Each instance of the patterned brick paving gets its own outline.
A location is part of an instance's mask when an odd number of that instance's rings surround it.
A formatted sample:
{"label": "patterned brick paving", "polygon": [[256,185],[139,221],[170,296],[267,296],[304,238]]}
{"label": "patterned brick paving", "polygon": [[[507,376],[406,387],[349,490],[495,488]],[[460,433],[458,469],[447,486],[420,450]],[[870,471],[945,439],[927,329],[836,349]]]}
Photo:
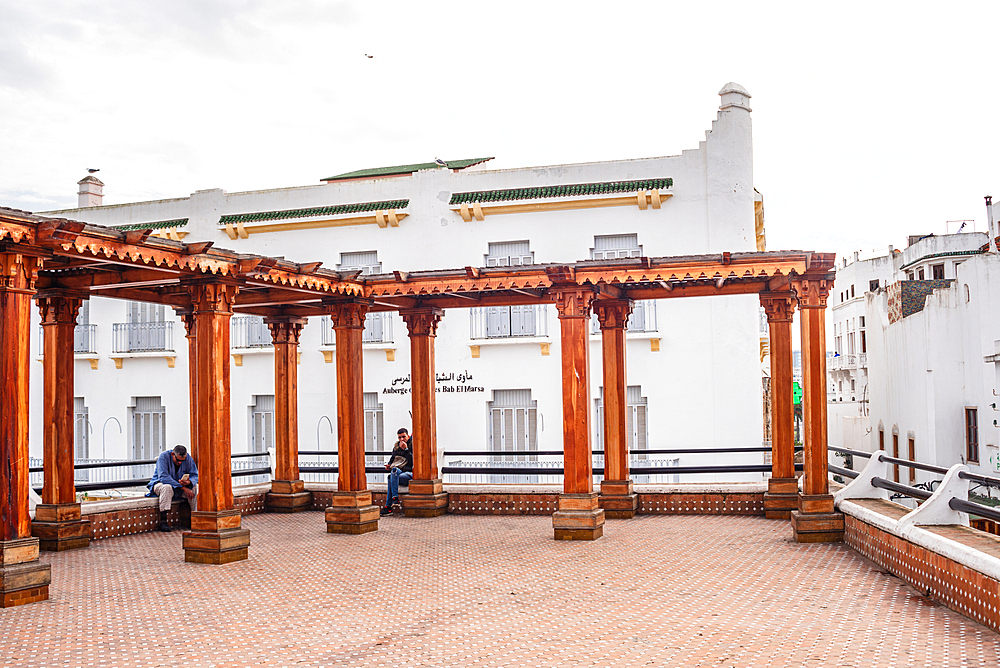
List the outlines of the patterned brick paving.
{"label": "patterned brick paving", "polygon": [[243,522],[253,532],[249,561],[222,566],[184,564],[179,534],[146,533],[94,542],[87,550],[42,554],[53,566],[50,601],[0,611],[0,666],[947,666],[984,666],[1000,664],[1000,635],[925,598],[843,545],[799,545],[791,542],[789,523],[748,516],[649,515],[607,523],[604,538],[594,543],[554,542],[549,516],[447,516],[431,519],[383,518],[378,532],[360,536],[326,534],[321,512],[251,516]]}

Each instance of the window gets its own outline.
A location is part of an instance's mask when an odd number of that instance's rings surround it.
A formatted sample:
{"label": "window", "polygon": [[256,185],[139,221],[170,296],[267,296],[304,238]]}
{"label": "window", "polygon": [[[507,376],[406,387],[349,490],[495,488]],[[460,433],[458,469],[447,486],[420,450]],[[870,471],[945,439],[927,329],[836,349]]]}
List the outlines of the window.
{"label": "window", "polygon": [[945,279],[944,270],[944,264],[936,264],[931,267],[932,275],[932,279]]}
{"label": "window", "polygon": [[132,455],[132,460],[149,460],[154,459],[165,449],[166,443],[165,416],[165,408],[161,402],[161,397],[136,397],[134,406],[130,408],[131,417]]}
{"label": "window", "polygon": [[907,272],[906,277],[907,275],[907,280],[914,280],[914,274],[911,272]]}
{"label": "window", "polygon": [[850,383],[850,390],[851,392],[855,392],[856,386],[856,380],[851,378]]}
{"label": "window", "polygon": [[251,427],[250,432],[250,452],[259,453],[264,453],[275,446],[275,428],[274,423],[275,395],[253,395],[254,404],[250,408]]}
{"label": "window", "polygon": [[118,323],[113,326],[115,352],[133,352],[173,350],[172,328],[173,322],[166,321],[166,309],[165,305],[133,301],[128,301],[127,306],[127,323]]}
{"label": "window", "polygon": [[855,287],[853,283],[850,287],[850,297],[853,298],[854,298],[855,294]]}
{"label": "window", "polygon": [[86,405],[84,397],[74,397],[74,457],[77,459],[85,459],[89,458],[89,432],[90,428],[89,417],[89,410]]}
{"label": "window", "polygon": [[488,245],[488,252],[485,258],[486,267],[495,267],[529,265],[534,263],[533,254],[530,250],[530,241],[491,242]]}
{"label": "window", "polygon": [[96,325],[91,325],[89,319],[89,300],[83,300],[79,312],[77,319],[77,324],[74,330],[74,353],[96,353],[96,337],[95,333]]}
{"label": "window", "polygon": [[337,268],[340,271],[349,271],[361,269],[362,275],[381,274],[381,264],[378,260],[377,255],[377,251],[362,251],[360,252],[342,252],[340,255],[341,261]]}
{"label": "window", "polygon": [[[647,398],[642,396],[641,386],[628,386],[626,390],[626,423],[627,445],[629,451],[648,449],[647,408]],[[600,387],[600,397],[596,400],[597,448],[604,449],[604,442],[603,387]],[[646,455],[640,455],[639,459],[645,459]]]}
{"label": "window", "polygon": [[[899,437],[898,433],[893,433],[892,438],[893,450],[892,457],[898,459],[899,457]],[[896,483],[900,482],[899,469],[899,464],[893,464],[893,478]]]}
{"label": "window", "polygon": [[[912,462],[916,461],[915,450],[915,439],[912,437],[908,437],[908,459]],[[912,467],[909,467],[909,484],[912,485],[916,483],[916,469]]]}
{"label": "window", "polygon": [[369,451],[384,451],[384,437],[383,404],[378,402],[378,392],[364,392],[363,397],[364,407],[365,441],[364,450]]}
{"label": "window", "polygon": [[[362,339],[363,343],[392,343],[392,312],[369,312],[366,316]],[[361,269],[362,275],[370,275],[382,273],[382,267],[377,256],[377,251],[362,251],[360,252],[344,252],[340,253],[341,261],[337,268],[341,271],[352,271]],[[335,341],[335,336],[328,317],[324,317],[322,321],[323,334],[322,345],[332,345]]]}
{"label": "window", "polygon": [[974,407],[965,407],[965,414],[967,455],[966,457],[968,463],[979,463],[978,432],[978,409]]}
{"label": "window", "polygon": [[531,400],[531,389],[512,389],[510,390],[493,390],[492,401],[487,403],[490,419],[489,450],[493,452],[508,452],[521,454],[504,457],[504,461],[524,461],[535,456],[525,456],[524,452],[537,450],[537,401]]}
{"label": "window", "polygon": [[848,354],[851,355],[855,354],[855,332],[849,332],[847,336],[848,350]]}
{"label": "window", "polygon": [[866,352],[866,334],[865,330],[860,330],[860,353],[865,354]]}
{"label": "window", "polygon": [[234,316],[230,318],[230,347],[234,349],[247,348],[260,348],[273,346],[272,336],[262,316],[252,315]]}
{"label": "window", "polygon": [[[521,306],[505,306],[477,307],[470,309],[470,339],[543,336],[547,336],[547,305],[523,305]],[[509,242],[489,242],[488,253],[485,257],[487,267],[519,266],[533,263],[533,254],[530,250],[528,241],[513,241]]]}
{"label": "window", "polygon": [[878,290],[880,286],[879,281],[879,280],[875,279],[877,280],[872,280],[870,281],[869,290],[873,292]]}
{"label": "window", "polygon": [[859,316],[859,327],[864,329],[865,325],[865,316]]}
{"label": "window", "polygon": [[595,246],[591,250],[591,259],[597,260],[636,257],[642,257],[642,248],[638,243],[637,234],[628,234],[624,235],[599,235],[594,237]]}
{"label": "window", "polygon": [[879,450],[884,452],[885,448],[884,430],[880,425],[878,432]]}
{"label": "window", "polygon": [[920,268],[917,273],[918,280],[924,280],[925,278],[925,273],[923,268]]}

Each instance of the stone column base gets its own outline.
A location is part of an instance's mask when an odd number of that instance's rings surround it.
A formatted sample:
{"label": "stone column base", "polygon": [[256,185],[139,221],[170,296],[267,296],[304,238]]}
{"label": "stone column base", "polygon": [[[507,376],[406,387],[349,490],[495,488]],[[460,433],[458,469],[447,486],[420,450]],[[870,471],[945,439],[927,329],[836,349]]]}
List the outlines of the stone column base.
{"label": "stone column base", "polygon": [[630,519],[635,516],[638,505],[637,495],[633,491],[633,484],[631,480],[619,481],[603,480],[601,484],[601,490],[599,500],[599,505],[604,510],[606,519]]}
{"label": "stone column base", "polygon": [[798,478],[772,478],[768,478],[768,490],[764,495],[764,503],[765,517],[769,519],[790,519],[791,512],[798,509]]}
{"label": "stone column base", "polygon": [[32,522],[32,536],[39,539],[39,548],[44,551],[63,551],[88,547],[91,535],[91,528],[89,520],[82,519],[80,503],[69,503],[67,504],[37,504],[35,518]]}
{"label": "stone column base", "polygon": [[271,491],[265,495],[265,505],[268,512],[285,513],[290,513],[308,510],[312,505],[312,493],[305,490],[303,480],[285,481],[273,480],[271,484]]}
{"label": "stone column base", "polygon": [[379,508],[372,503],[372,497],[370,489],[362,491],[336,491],[331,493],[331,506],[325,510],[325,519],[328,533],[362,534],[378,530]]}
{"label": "stone column base", "polygon": [[39,539],[32,537],[0,542],[0,608],[5,608],[43,601],[49,598],[48,588],[51,580],[50,565],[39,562]]}
{"label": "stone column base", "polygon": [[801,543],[838,542],[843,540],[845,523],[843,514],[834,511],[833,495],[800,495],[799,499],[798,510],[791,513],[791,522],[795,541]]}
{"label": "stone column base", "polygon": [[587,494],[563,494],[559,495],[558,509],[552,516],[555,540],[595,540],[603,535],[603,528],[605,520],[605,511],[599,507],[599,494],[595,492]]}
{"label": "stone column base", "polygon": [[443,484],[441,478],[431,480],[410,480],[408,487],[408,494],[400,497],[405,517],[436,517],[446,513],[449,501],[449,495],[443,492]]}
{"label": "stone column base", "polygon": [[238,509],[218,511],[195,511],[191,513],[191,530],[182,533],[182,543],[186,562],[209,564],[224,564],[247,559],[250,540],[250,531],[241,528],[241,514]]}

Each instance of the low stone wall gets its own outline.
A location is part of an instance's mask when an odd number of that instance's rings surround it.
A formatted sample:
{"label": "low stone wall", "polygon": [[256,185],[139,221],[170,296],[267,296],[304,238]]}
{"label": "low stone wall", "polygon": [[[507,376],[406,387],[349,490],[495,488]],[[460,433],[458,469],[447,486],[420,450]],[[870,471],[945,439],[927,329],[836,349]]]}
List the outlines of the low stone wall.
{"label": "low stone wall", "polygon": [[[159,520],[158,499],[147,497],[133,497],[119,500],[86,502],[81,505],[83,519],[91,521],[91,541],[146,532],[155,530]],[[269,484],[234,487],[234,506],[246,515],[264,512],[264,495],[270,488]],[[168,515],[168,523],[175,528],[190,526],[190,507],[185,503],[174,502]]]}
{"label": "low stone wall", "polygon": [[910,526],[901,531],[896,524],[910,509],[883,499],[853,499],[841,501],[838,508],[845,514],[845,543],[880,567],[902,579],[923,594],[959,613],[996,631],[1000,631],[1000,538],[962,525]]}

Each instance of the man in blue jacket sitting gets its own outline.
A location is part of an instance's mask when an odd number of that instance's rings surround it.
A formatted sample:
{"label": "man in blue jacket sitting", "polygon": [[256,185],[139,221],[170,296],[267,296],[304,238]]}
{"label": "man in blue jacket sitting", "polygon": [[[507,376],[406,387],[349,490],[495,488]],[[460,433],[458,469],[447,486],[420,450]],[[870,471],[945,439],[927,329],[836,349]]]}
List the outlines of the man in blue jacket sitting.
{"label": "man in blue jacket sitting", "polygon": [[166,519],[173,499],[187,499],[192,511],[197,511],[198,475],[197,467],[192,457],[188,456],[187,449],[182,445],[176,445],[172,450],[163,452],[158,456],[154,473],[147,486],[149,490],[147,497],[159,496],[159,531],[168,532],[172,531]]}

